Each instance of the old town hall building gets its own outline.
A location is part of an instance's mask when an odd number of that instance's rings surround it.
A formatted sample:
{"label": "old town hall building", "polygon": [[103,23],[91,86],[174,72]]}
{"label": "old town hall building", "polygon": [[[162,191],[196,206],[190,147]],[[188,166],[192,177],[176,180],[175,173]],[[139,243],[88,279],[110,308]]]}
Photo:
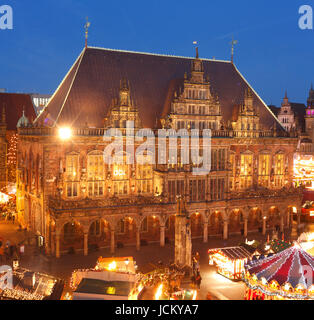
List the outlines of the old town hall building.
{"label": "old town hall building", "polygon": [[[299,212],[302,198],[300,191],[293,188],[293,156],[298,140],[295,134],[286,132],[272,113],[243,77],[232,62],[206,59],[190,58],[131,52],[88,47],[81,53],[58,88],[43,112],[31,125],[19,127],[17,199],[19,221],[43,239],[48,253],[58,256],[71,250],[83,251],[86,256],[91,248],[108,247],[112,253],[117,247],[136,245],[137,249],[151,242],[159,242],[162,247],[174,239],[174,219],[177,196],[183,196],[190,218],[192,238],[202,238],[206,243],[212,235],[226,239],[232,234],[241,232],[245,237],[249,232],[260,230],[264,235],[270,227],[277,225],[282,229],[291,226],[293,213]],[[144,128],[151,128],[155,133],[159,129],[185,129],[190,133],[194,129],[212,129],[211,154],[211,171],[205,175],[195,175],[191,172],[197,165],[192,161],[187,164],[182,161],[179,150],[177,163],[170,161],[168,152],[164,164],[127,164],[125,160],[132,155],[125,149],[120,155],[122,161],[118,164],[104,164],[103,151],[109,142],[104,140],[105,131],[110,128],[118,128],[126,133],[126,122],[134,121],[135,132]],[[157,157],[158,151],[145,156]],[[62,131],[66,137],[60,135]]]}

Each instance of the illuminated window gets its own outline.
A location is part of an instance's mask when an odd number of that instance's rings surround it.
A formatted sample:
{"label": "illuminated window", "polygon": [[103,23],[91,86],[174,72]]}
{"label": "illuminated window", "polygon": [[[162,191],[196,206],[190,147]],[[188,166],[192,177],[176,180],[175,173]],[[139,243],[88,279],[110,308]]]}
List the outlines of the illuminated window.
{"label": "illuminated window", "polygon": [[66,190],[67,197],[77,197],[78,195],[79,181],[79,155],[77,154],[71,154],[66,156]]}
{"label": "illuminated window", "polygon": [[88,155],[87,165],[88,179],[88,195],[91,197],[96,196],[100,196],[104,195],[104,162],[103,155],[100,153],[95,152],[97,153]]}
{"label": "illuminated window", "polygon": [[276,155],[275,156],[275,175],[274,179],[275,187],[282,187],[284,184],[284,155],[282,154],[278,154]]}
{"label": "illuminated window", "polygon": [[241,174],[240,181],[240,185],[242,189],[247,189],[251,187],[252,186],[253,174],[253,155],[249,154],[242,154],[241,157],[241,163],[240,176]]}
{"label": "illuminated window", "polygon": [[234,185],[235,179],[234,181],[236,173],[235,166],[235,156],[236,155],[232,154],[230,156],[230,164],[231,176],[229,182],[230,180],[230,189],[233,190],[235,189],[235,183]]}
{"label": "illuminated window", "polygon": [[137,192],[141,194],[146,193],[152,193],[152,184],[153,172],[152,165],[146,164],[142,165],[137,165]]}
{"label": "illuminated window", "polygon": [[266,187],[270,186],[269,185],[270,173],[270,155],[264,154],[259,156],[259,185]]}
{"label": "illuminated window", "polygon": [[122,164],[116,164],[112,166],[113,183],[113,187],[114,195],[127,195],[129,192],[129,165],[126,165],[127,161],[125,155],[122,160]]}

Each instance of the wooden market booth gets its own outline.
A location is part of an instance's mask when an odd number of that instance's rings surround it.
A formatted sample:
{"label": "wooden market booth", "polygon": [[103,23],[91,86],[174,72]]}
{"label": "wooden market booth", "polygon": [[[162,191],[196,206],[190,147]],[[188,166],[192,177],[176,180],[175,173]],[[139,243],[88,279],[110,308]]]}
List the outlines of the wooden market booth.
{"label": "wooden market booth", "polygon": [[243,247],[241,246],[236,247],[222,248],[216,249],[212,249],[208,250],[209,256],[209,264],[216,264],[218,273],[232,280],[242,280],[242,273],[245,269],[244,268],[245,265],[252,256],[253,254]]}

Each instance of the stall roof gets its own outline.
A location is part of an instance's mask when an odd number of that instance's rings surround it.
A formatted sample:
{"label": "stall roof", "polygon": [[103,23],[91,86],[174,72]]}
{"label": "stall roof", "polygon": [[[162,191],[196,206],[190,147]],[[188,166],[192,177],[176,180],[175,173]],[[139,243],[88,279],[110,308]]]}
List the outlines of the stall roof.
{"label": "stall roof", "polygon": [[251,262],[246,268],[251,275],[255,274],[260,281],[264,277],[269,284],[275,279],[280,286],[286,283],[290,283],[295,289],[298,284],[302,284],[304,288],[308,288],[313,284],[308,281],[308,279],[314,279],[314,257],[311,256],[297,245],[296,245],[268,258],[261,260]]}
{"label": "stall roof", "polygon": [[252,255],[252,253],[251,253],[243,247],[241,246],[236,247],[222,248],[217,249],[213,249],[209,250],[209,253],[213,253],[220,252],[226,256],[231,260],[235,260],[242,259],[250,258]]}
{"label": "stall roof", "polygon": [[103,295],[128,296],[132,287],[134,283],[133,282],[121,281],[106,281],[102,280],[94,279],[83,278],[81,282],[75,292],[76,293],[83,293],[90,294]]}

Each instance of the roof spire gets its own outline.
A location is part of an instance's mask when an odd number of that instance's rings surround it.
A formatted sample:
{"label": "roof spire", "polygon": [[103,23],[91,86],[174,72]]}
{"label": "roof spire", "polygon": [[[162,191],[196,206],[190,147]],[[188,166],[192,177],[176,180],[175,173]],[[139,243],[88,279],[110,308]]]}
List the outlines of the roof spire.
{"label": "roof spire", "polygon": [[91,24],[88,20],[88,17],[86,17],[86,23],[84,27],[85,29],[85,48],[87,48],[88,42],[88,40],[89,28]]}
{"label": "roof spire", "polygon": [[237,43],[238,45],[238,41],[236,40],[234,40],[234,36],[232,36],[232,40],[230,44],[231,44],[231,63],[235,62],[234,61],[234,48]]}

